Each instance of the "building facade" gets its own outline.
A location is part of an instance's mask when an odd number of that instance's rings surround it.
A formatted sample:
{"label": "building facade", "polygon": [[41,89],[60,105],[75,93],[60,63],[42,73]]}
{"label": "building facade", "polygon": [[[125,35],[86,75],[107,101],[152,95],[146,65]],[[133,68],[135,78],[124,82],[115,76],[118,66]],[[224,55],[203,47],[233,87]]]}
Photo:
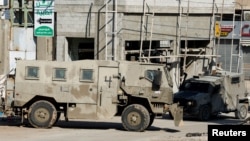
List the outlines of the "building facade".
{"label": "building facade", "polygon": [[[177,90],[182,78],[182,72],[187,72],[189,76],[206,73],[210,73],[213,65],[220,62],[225,69],[229,69],[240,64],[241,68],[246,65],[241,60],[247,59],[248,55],[247,51],[241,51],[243,43],[242,36],[235,37],[230,36],[230,31],[227,37],[215,34],[216,23],[223,26],[232,25],[236,23],[241,30],[240,21],[248,22],[237,18],[232,18],[232,15],[247,13],[248,5],[249,1],[243,0],[160,0],[125,0],[121,1],[117,0],[47,0],[54,3],[54,37],[38,37],[34,36],[34,13],[33,9],[34,5],[34,1],[26,0],[2,0],[2,11],[5,16],[1,19],[10,21],[11,33],[8,44],[4,46],[9,48],[8,53],[9,70],[15,66],[15,58],[30,59],[40,59],[64,61],[70,61],[88,59],[111,60],[122,60],[163,63],[169,66],[175,83],[175,90]],[[230,54],[233,49],[240,59],[233,59],[229,62],[224,62],[229,58],[223,51],[226,47],[232,44],[233,40],[233,45],[232,50],[227,48],[227,53]],[[1,58],[7,58],[5,53]],[[243,41],[248,41],[247,37]],[[5,36],[8,36],[7,30]],[[237,45],[239,49],[237,53]]]}
{"label": "building facade", "polygon": [[[57,17],[56,24],[57,35],[56,39],[57,45],[56,56],[56,60],[67,61],[85,59],[127,60],[132,61],[154,61],[160,63],[166,63],[172,68],[173,76],[177,87],[180,81],[181,70],[186,71],[191,75],[201,73],[209,69],[211,63],[214,58],[213,50],[214,30],[215,15],[222,12],[228,14],[233,14],[234,1],[208,1],[204,0],[200,1],[152,0],[142,0],[134,1],[130,0],[120,1],[116,0],[110,1],[105,0],[75,1],[71,3],[68,1],[61,0],[55,2],[55,9]],[[155,58],[151,56],[164,56],[161,58]],[[199,65],[201,61],[204,65]]]}

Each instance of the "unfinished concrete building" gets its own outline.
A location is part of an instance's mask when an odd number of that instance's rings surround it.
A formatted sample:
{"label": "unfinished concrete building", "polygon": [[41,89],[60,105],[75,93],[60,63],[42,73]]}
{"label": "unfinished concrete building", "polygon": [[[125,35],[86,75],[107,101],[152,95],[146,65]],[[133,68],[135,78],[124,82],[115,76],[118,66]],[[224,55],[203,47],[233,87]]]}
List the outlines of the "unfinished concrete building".
{"label": "unfinished concrete building", "polygon": [[[14,66],[14,58],[19,57],[23,59],[36,59],[66,61],[70,61],[86,59],[113,60],[123,60],[162,63],[168,65],[171,71],[175,85],[175,90],[177,90],[182,78],[182,72],[186,72],[191,76],[194,74],[210,73],[213,65],[223,62],[221,66],[230,65],[229,69],[233,66],[244,66],[240,52],[242,51],[238,49],[236,60],[224,64],[224,60],[228,60],[223,53],[223,47],[218,46],[223,43],[227,46],[232,44],[231,40],[240,42],[241,36],[226,39],[216,32],[216,24],[222,25],[223,22],[231,21],[231,25],[241,25],[243,19],[235,18],[231,18],[236,15],[235,11],[243,14],[243,4],[234,0],[135,0],[66,0],[45,0],[53,3],[54,21],[54,37],[48,37],[34,36],[34,15],[37,11],[33,11],[34,3],[40,0],[12,0],[3,2],[5,16],[9,11],[9,19],[5,17],[1,19],[9,20],[11,29],[10,39],[8,54],[10,69]],[[237,43],[232,43],[237,45],[231,48],[239,48]],[[6,57],[6,53],[3,58]]]}
{"label": "unfinished concrete building", "polygon": [[178,87],[181,77],[181,71],[188,71],[189,75],[202,73],[209,71],[209,65],[216,56],[214,53],[214,29],[215,15],[222,12],[229,14],[234,13],[234,8],[233,1],[206,1],[182,1],[170,0],[166,1],[162,0],[141,0],[135,1],[127,0],[123,1],[113,0],[83,1],[74,1],[74,3],[62,0],[55,2],[55,9],[57,17],[56,24],[57,35],[56,40],[57,45],[56,60],[68,61],[72,60],[87,59],[123,60],[163,63],[167,64],[172,69],[174,81]]}

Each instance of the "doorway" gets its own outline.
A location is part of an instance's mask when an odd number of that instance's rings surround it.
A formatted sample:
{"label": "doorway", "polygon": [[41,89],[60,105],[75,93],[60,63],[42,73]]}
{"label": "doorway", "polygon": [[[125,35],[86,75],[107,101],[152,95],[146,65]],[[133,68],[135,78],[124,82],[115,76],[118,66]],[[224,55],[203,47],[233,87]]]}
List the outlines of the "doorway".
{"label": "doorway", "polygon": [[70,60],[74,61],[72,60],[82,60],[89,59],[94,60],[94,38],[67,38],[68,42],[68,52],[70,59]]}

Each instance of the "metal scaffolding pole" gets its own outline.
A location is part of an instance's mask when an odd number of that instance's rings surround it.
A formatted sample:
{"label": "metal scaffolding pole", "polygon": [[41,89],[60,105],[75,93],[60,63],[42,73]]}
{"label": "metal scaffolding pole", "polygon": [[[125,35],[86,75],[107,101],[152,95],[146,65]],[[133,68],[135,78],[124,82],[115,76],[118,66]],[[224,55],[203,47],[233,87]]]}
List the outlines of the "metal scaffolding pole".
{"label": "metal scaffolding pole", "polygon": [[[105,50],[105,60],[116,60],[116,54],[117,46],[116,48],[117,36],[117,0],[106,0],[105,4],[106,8],[105,15],[105,43],[106,41]],[[111,5],[110,3],[113,1],[113,2]],[[109,9],[111,6],[111,10]],[[110,38],[111,36],[111,40]]]}

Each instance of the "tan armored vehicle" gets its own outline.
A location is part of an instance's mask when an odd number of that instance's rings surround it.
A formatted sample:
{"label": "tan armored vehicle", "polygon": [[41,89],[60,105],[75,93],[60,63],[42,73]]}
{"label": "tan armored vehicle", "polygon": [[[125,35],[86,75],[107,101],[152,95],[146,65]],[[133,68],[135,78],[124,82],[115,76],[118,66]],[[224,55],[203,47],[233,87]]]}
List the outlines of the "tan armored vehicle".
{"label": "tan armored vehicle", "polygon": [[[172,81],[168,71],[163,65],[157,64],[145,64],[138,62],[116,61],[86,60],[68,62],[46,61],[32,61],[18,60],[16,66],[15,75],[13,84],[9,83],[7,95],[5,101],[5,111],[12,109],[16,115],[20,115],[30,123],[33,127],[40,128],[49,128],[54,125],[62,113],[67,121],[71,119],[98,119],[111,118],[117,115],[121,116],[122,123],[125,129],[129,131],[143,131],[152,125],[156,115],[171,110],[175,118],[175,125],[178,126],[182,121],[182,108],[173,103]],[[12,87],[13,93],[10,92]]]}
{"label": "tan armored vehicle", "polygon": [[[190,116],[195,117],[203,121],[208,121],[211,117],[215,117],[220,113],[225,113],[234,112],[236,118],[240,119],[244,119],[247,117],[248,109],[248,102],[246,90],[245,86],[244,75],[242,74],[223,71],[218,71],[215,75],[205,76],[195,76],[184,81],[180,87],[179,92],[174,94],[174,102],[179,103],[183,108],[183,113],[185,117]],[[170,114],[171,116],[171,111]]]}

